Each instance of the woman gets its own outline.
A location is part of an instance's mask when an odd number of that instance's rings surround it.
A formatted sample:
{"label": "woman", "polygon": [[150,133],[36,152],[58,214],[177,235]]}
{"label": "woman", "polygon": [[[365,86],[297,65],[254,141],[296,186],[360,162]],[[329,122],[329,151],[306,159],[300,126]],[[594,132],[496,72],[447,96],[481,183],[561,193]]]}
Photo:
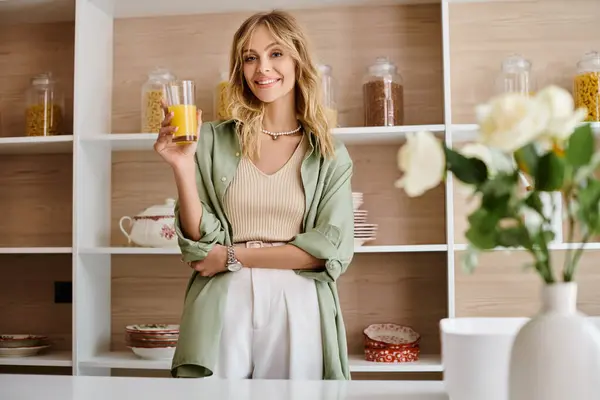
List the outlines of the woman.
{"label": "woman", "polygon": [[353,256],[353,215],[351,189],[352,162],[344,146],[332,138],[321,100],[318,73],[308,51],[306,38],[293,18],[282,11],[254,15],[244,22],[234,36],[230,60],[231,120],[206,123],[201,123],[198,143],[180,146],[172,143],[171,115],[167,114],[154,148],[172,168],[177,185],[176,226],[182,257],[194,270],[187,288],[178,344],[171,370],[173,377],[203,377],[273,379],[349,379],[345,333],[335,281],[347,268]]}

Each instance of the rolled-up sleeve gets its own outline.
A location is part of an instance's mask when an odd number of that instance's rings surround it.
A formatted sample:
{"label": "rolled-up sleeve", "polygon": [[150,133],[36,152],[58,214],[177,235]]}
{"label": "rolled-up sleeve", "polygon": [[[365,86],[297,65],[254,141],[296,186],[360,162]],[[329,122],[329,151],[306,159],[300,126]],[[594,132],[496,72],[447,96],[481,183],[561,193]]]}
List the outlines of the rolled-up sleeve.
{"label": "rolled-up sleeve", "polygon": [[346,271],[354,255],[354,223],[351,182],[353,171],[353,165],[351,161],[336,166],[327,182],[318,206],[314,227],[296,236],[290,243],[302,249],[316,258],[325,260],[325,267],[318,270],[296,270],[297,274],[323,282],[334,282]]}
{"label": "rolled-up sleeve", "polygon": [[[175,205],[175,230],[178,237],[178,242],[184,262],[197,261],[203,260],[215,244],[224,244],[225,240],[225,233],[220,220],[216,216],[213,208],[209,191],[213,187],[210,175],[211,165],[212,160],[211,153],[213,134],[213,127],[206,122],[202,127],[198,147],[200,155],[197,153],[195,158],[196,168],[196,181],[198,192],[202,207],[202,216],[199,228],[202,237],[197,241],[191,240],[184,235],[181,225],[179,210],[179,200]],[[212,192],[214,198],[214,189]]]}

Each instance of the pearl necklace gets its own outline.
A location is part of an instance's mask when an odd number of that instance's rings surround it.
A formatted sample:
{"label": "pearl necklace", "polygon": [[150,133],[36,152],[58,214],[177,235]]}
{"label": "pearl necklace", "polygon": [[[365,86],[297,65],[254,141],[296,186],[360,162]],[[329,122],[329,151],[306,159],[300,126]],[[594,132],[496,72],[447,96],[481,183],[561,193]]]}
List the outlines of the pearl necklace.
{"label": "pearl necklace", "polygon": [[264,129],[261,129],[263,133],[267,134],[271,136],[272,136],[273,140],[275,140],[280,136],[290,135],[295,133],[299,131],[301,128],[300,124],[296,129],[290,131],[284,132],[271,132]]}

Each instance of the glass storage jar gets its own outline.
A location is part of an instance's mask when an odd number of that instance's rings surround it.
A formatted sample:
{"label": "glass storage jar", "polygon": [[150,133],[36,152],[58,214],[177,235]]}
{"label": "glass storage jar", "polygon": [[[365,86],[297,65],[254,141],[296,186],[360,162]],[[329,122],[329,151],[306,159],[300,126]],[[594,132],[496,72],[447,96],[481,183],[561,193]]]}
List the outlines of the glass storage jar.
{"label": "glass storage jar", "polygon": [[148,74],[148,78],[142,87],[141,100],[141,122],[142,120],[141,132],[148,133],[158,133],[161,127],[161,123],[164,118],[164,114],[161,102],[165,97],[165,86],[170,83],[174,82],[176,78],[168,69],[160,67],[156,67]]}
{"label": "glass storage jar", "polygon": [[600,122],[600,88],[599,84],[600,72],[600,53],[593,51],[585,53],[577,65],[577,74],[574,80],[574,94],[575,104],[576,108],[585,107],[588,113],[585,121]]}
{"label": "glass storage jar", "polygon": [[404,122],[404,102],[403,81],[401,76],[398,72],[396,65],[390,62],[387,57],[378,57],[373,65],[368,68],[368,72],[363,84],[363,94],[365,118],[365,126],[387,126],[402,125]]}
{"label": "glass storage jar", "polygon": [[536,84],[531,69],[532,65],[530,61],[517,54],[513,54],[504,59],[501,65],[501,71],[498,77],[496,90],[498,94],[505,93],[519,93],[530,96],[534,94],[536,90],[535,86]]}
{"label": "glass storage jar", "polygon": [[317,65],[321,80],[321,85],[323,96],[323,104],[325,108],[326,115],[329,121],[330,126],[334,128],[338,126],[338,117],[337,104],[335,98],[335,81],[332,72],[332,67],[328,65]]}
{"label": "glass storage jar", "polygon": [[215,115],[217,120],[226,120],[232,118],[228,109],[229,101],[227,89],[229,82],[229,74],[224,71],[220,73],[220,79],[215,89],[214,98],[214,103]]}
{"label": "glass storage jar", "polygon": [[36,75],[32,78],[26,94],[26,136],[51,136],[58,135],[61,128],[64,116],[64,98],[57,82],[53,77],[51,72],[47,72]]}

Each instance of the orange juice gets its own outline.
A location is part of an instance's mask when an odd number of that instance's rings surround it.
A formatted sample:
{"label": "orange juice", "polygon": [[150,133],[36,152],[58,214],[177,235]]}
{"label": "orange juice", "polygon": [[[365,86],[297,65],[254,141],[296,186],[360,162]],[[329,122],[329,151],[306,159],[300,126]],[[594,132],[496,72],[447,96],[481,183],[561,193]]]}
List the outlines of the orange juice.
{"label": "orange juice", "polygon": [[176,132],[173,132],[173,142],[179,144],[188,144],[196,141],[198,133],[198,126],[197,109],[196,105],[182,104],[172,105],[168,107],[169,112],[174,113],[170,124],[178,128]]}

